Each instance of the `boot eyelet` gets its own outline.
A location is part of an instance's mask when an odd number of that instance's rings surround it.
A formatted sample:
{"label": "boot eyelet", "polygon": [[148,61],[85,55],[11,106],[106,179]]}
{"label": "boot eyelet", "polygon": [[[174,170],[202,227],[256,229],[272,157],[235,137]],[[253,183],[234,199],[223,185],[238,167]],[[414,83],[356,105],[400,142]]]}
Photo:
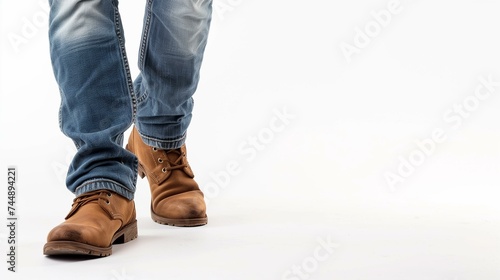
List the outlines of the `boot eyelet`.
{"label": "boot eyelet", "polygon": [[111,193],[107,193],[107,196],[110,197],[113,195]]}
{"label": "boot eyelet", "polygon": [[163,160],[160,158],[158,158],[158,162],[161,163],[163,163]]}
{"label": "boot eyelet", "polygon": [[110,203],[109,199],[107,202],[106,200],[106,204],[109,205]]}
{"label": "boot eyelet", "polygon": [[166,168],[162,168],[162,172],[165,173],[167,172],[167,169]]}
{"label": "boot eyelet", "polygon": [[154,149],[152,150],[156,152],[158,149],[155,147],[151,148]]}

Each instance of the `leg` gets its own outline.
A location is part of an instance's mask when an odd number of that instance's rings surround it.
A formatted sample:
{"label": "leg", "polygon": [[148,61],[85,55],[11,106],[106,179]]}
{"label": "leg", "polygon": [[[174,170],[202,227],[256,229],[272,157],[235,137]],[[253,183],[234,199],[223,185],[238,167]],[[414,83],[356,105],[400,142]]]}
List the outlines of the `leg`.
{"label": "leg", "polygon": [[197,87],[201,65],[208,34],[211,15],[211,0],[148,0],[145,15],[143,36],[139,56],[139,66],[141,73],[134,83],[138,101],[138,109],[136,127],[147,145],[164,149],[172,149],[181,147],[185,140],[186,132],[190,122],[193,105],[192,97]]}
{"label": "leg", "polygon": [[61,92],[60,125],[63,133],[73,140],[78,150],[70,166],[67,178],[67,188],[77,195],[99,189],[110,189],[132,200],[135,191],[136,177],[136,157],[122,148],[123,134],[133,121],[135,109],[135,102],[124,48],[123,33],[115,0],[97,1],[54,0],[50,2],[51,7],[49,36],[51,57],[54,73]]}
{"label": "leg", "polygon": [[135,206],[132,200],[135,190],[137,166],[137,160],[134,155],[122,148],[123,134],[133,121],[135,110],[135,101],[124,48],[123,33],[118,12],[117,1],[105,0],[89,0],[85,1],[67,0],[50,0],[50,25],[49,30],[50,52],[55,77],[60,89],[61,98],[60,117],[60,125],[62,132],[73,140],[78,150],[68,171],[67,182],[68,189],[77,195],[72,208],[65,221],[50,232],[44,250],[45,255],[72,254],[106,256],[111,254],[111,247],[113,243],[130,241],[137,236],[137,228]]}
{"label": "leg", "polygon": [[154,221],[164,224],[179,226],[199,226],[207,223],[206,208],[203,195],[194,179],[194,175],[187,161],[185,142],[186,132],[190,122],[193,105],[192,97],[197,87],[204,50],[206,45],[211,15],[211,0],[177,0],[163,1],[147,0],[143,37],[139,55],[139,67],[142,73],[135,82],[134,86],[137,93],[138,107],[137,121],[129,140],[127,148],[138,156],[139,162],[139,173],[142,177],[147,176],[150,184],[151,192],[151,215]]}

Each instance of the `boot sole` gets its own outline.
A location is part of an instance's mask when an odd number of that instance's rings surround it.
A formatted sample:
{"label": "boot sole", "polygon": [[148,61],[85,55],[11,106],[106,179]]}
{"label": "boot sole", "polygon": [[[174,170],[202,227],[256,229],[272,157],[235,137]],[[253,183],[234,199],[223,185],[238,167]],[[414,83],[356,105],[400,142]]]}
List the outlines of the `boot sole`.
{"label": "boot sole", "polygon": [[120,230],[114,235],[112,239],[111,246],[107,247],[99,247],[91,245],[73,241],[53,241],[47,242],[44,246],[44,254],[49,256],[58,255],[79,255],[92,256],[103,257],[108,256],[112,254],[112,244],[123,244],[135,239],[138,236],[137,221],[135,221]]}
{"label": "boot sole", "polygon": [[154,222],[164,225],[167,225],[181,227],[193,227],[206,225],[208,222],[208,218],[206,217],[202,218],[180,219],[175,219],[167,218],[160,216],[156,214],[151,209],[151,218],[152,218]]}

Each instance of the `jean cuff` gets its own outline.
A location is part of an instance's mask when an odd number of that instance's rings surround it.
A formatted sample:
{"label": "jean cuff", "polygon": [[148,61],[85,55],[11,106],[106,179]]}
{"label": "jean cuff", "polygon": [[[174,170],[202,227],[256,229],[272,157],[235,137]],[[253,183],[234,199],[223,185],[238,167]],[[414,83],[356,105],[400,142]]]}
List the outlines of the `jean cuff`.
{"label": "jean cuff", "polygon": [[76,188],[75,195],[78,196],[90,192],[98,190],[109,190],[114,192],[130,200],[134,199],[134,192],[125,186],[115,181],[103,178],[94,179],[84,182],[83,184]]}
{"label": "jean cuff", "polygon": [[183,146],[186,140],[187,133],[185,133],[181,136],[177,138],[173,139],[159,139],[143,135],[138,131],[141,138],[145,144],[151,147],[155,147],[163,150],[176,149],[177,149]]}

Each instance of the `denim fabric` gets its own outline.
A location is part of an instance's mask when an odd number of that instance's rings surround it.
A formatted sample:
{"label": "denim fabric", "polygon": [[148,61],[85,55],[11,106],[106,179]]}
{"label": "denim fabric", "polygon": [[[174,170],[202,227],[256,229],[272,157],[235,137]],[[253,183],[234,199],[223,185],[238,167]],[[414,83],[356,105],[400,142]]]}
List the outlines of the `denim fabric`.
{"label": "denim fabric", "polygon": [[54,74],[60,90],[61,102],[59,119],[62,132],[73,140],[78,150],[69,168],[66,183],[68,189],[77,195],[100,189],[110,189],[132,200],[134,195],[137,178],[137,158],[123,147],[124,132],[134,123],[146,144],[163,149],[178,148],[184,144],[193,108],[193,95],[196,89],[211,18],[212,0],[147,0],[138,62],[140,73],[136,80],[132,79],[125,49],[123,29],[116,0],[49,0],[50,6],[49,31],[50,53]]}

